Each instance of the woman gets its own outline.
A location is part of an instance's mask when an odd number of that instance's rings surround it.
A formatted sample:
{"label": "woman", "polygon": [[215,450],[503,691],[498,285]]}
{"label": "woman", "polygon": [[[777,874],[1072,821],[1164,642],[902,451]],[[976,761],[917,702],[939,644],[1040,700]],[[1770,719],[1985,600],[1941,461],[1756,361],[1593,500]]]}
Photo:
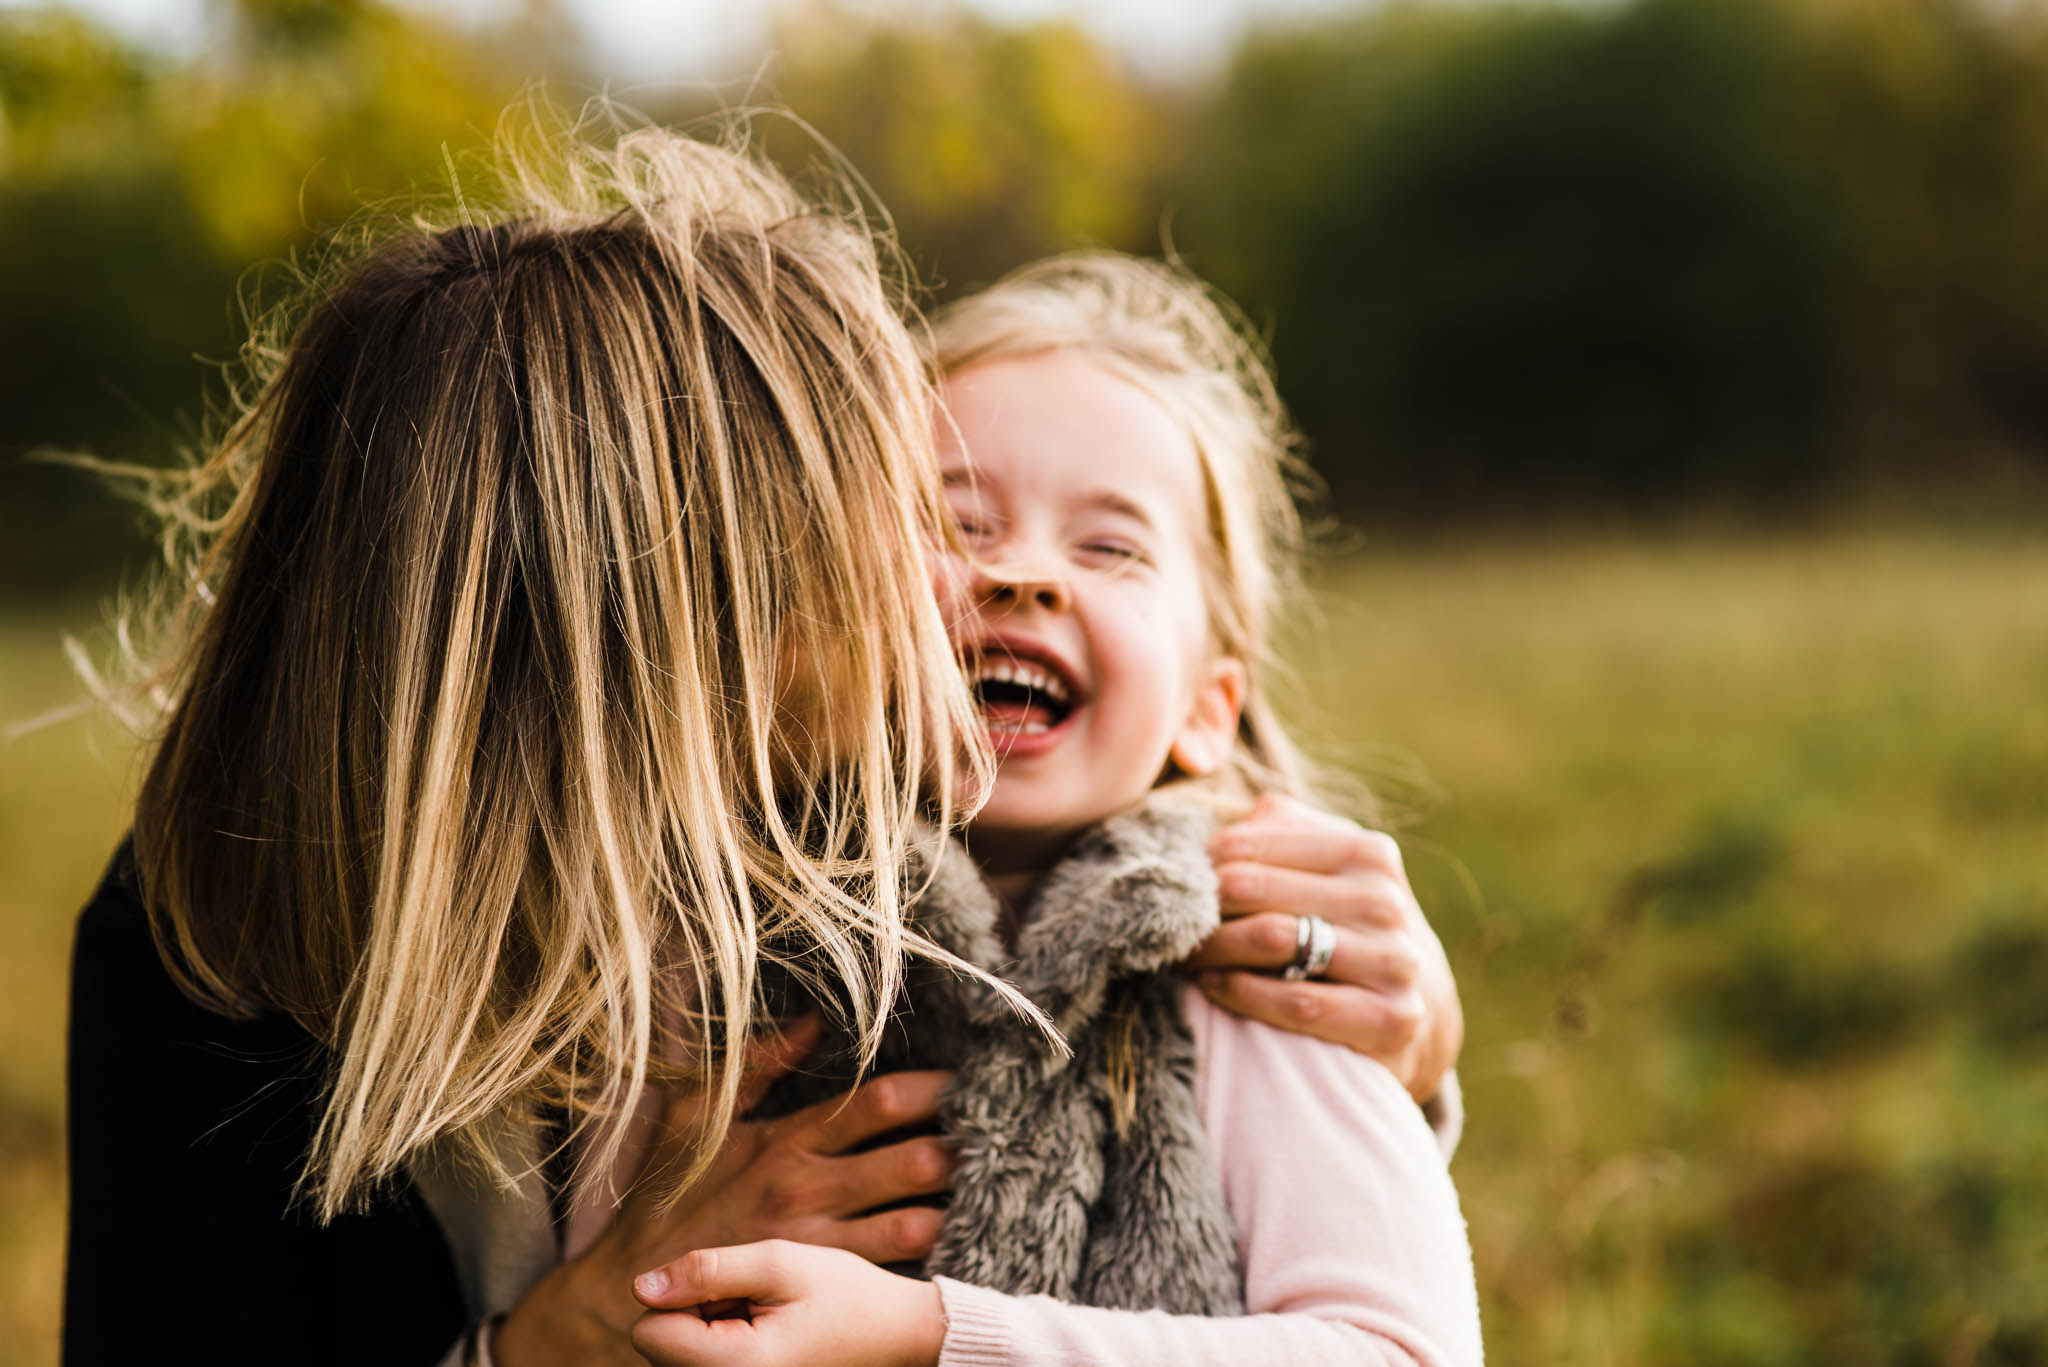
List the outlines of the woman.
{"label": "woman", "polygon": [[[169,701],[132,835],[82,919],[74,969],[66,1361],[434,1362],[476,1354],[487,1315],[499,1364],[630,1361],[631,1276],[694,1247],[791,1236],[889,1259],[919,1256],[936,1226],[929,1211],[863,1212],[945,1182],[928,1140],[853,1152],[866,1139],[931,1116],[936,1077],[890,1076],[772,1130],[734,1121],[761,1080],[801,1058],[807,1028],[764,1039],[754,986],[768,959],[807,980],[871,1038],[906,953],[938,954],[903,930],[903,860],[911,829],[985,774],[963,688],[924,575],[923,549],[942,516],[924,381],[865,229],[735,153],[643,130],[602,151],[575,143],[548,175],[513,163],[501,220],[400,232],[315,284],[282,344],[261,348],[247,409],[200,466],[154,485],[176,571],[162,650],[139,677]],[[1236,920],[1204,952],[1207,966],[1280,966],[1292,957],[1296,911],[1322,911],[1395,965],[1375,986],[1273,983],[1239,972],[1216,989],[1223,1001],[1407,1058],[1411,1085],[1427,1093],[1455,1045],[1455,1003],[1412,898],[1361,863],[1356,829],[1296,808],[1273,808],[1220,838]],[[560,1230],[576,1196],[631,1192],[602,1230]],[[1435,1029],[1417,1032],[1416,961],[1434,971]],[[649,1173],[614,1171],[660,1125]]]}

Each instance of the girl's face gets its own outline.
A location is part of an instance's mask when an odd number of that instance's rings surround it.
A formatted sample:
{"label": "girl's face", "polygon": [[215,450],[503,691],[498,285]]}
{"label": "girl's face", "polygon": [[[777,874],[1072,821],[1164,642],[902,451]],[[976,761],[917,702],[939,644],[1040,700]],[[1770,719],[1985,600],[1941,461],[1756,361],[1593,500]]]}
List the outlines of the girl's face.
{"label": "girl's face", "polygon": [[999,765],[993,792],[971,827],[978,858],[1038,867],[1077,832],[1139,802],[1173,764],[1192,774],[1210,773],[1224,761],[1235,732],[1245,677],[1240,663],[1213,654],[1203,590],[1207,516],[1201,465],[1190,437],[1150,395],[1080,353],[1056,351],[973,366],[944,382],[940,448],[949,499],[969,555],[941,554],[935,564],[935,586],[955,644],[976,691]]}

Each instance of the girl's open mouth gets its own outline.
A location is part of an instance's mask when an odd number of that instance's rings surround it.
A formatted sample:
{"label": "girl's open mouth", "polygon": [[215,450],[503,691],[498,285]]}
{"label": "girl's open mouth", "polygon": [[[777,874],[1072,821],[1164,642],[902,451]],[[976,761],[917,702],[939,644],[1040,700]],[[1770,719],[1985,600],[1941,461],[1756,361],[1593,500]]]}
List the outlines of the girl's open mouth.
{"label": "girl's open mouth", "polygon": [[1030,752],[1053,742],[1057,732],[1079,709],[1074,687],[1053,664],[995,647],[971,659],[967,665],[969,681],[992,740],[1002,753]]}

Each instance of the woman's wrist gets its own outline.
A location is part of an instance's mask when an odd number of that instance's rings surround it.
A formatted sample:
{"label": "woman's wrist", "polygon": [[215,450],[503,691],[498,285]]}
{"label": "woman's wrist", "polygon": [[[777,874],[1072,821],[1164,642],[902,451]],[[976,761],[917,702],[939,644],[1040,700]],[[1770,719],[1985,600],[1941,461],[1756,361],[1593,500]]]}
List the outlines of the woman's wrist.
{"label": "woman's wrist", "polygon": [[497,1324],[490,1347],[494,1367],[612,1367],[645,1367],[645,1362],[633,1348],[627,1335],[642,1309],[631,1293],[631,1275],[613,1275],[602,1265],[596,1250],[552,1268]]}

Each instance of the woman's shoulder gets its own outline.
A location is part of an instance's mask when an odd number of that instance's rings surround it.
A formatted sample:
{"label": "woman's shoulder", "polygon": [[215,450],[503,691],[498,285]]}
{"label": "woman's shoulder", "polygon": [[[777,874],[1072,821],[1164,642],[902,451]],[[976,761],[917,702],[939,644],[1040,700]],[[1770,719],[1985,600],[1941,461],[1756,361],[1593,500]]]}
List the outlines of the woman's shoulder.
{"label": "woman's shoulder", "polygon": [[[328,1058],[316,1041],[281,1014],[235,1019],[208,1010],[182,993],[159,957],[129,845],[123,844],[79,917],[74,946],[68,1070],[69,1229],[67,1243],[65,1362],[85,1364],[173,1357],[233,1364],[275,1361],[280,1350],[303,1362],[434,1361],[463,1330],[463,1299],[441,1233],[407,1181],[373,1194],[368,1209],[320,1226],[293,1201],[296,1183],[318,1115]],[[335,1315],[333,1308],[373,1300],[382,1307],[376,1316]],[[120,1286],[118,1310],[107,1304],[103,1287]],[[139,1281],[127,1273],[138,1265],[152,1270]]]}
{"label": "woman's shoulder", "polygon": [[149,948],[155,958],[136,869],[132,838],[124,838],[79,916],[73,953],[96,968],[133,971],[138,965],[137,948]]}
{"label": "woman's shoulder", "polygon": [[73,949],[69,1041],[69,1087],[74,1136],[89,1146],[119,1136],[129,1141],[156,1139],[195,1158],[219,1147],[210,1141],[234,1132],[302,1149],[310,1134],[310,1113],[326,1064],[317,1042],[282,1015],[232,1018],[208,1009],[184,994],[168,971],[151,930],[131,843],[124,841],[80,915]]}
{"label": "woman's shoulder", "polygon": [[127,1032],[128,1048],[140,1050],[174,1046],[181,1041],[208,1042],[237,1053],[288,1058],[303,1066],[318,1049],[313,1039],[287,1019],[275,1014],[236,1019],[207,1009],[181,992],[164,962],[151,927],[131,840],[124,839],[78,918],[72,964],[74,1049],[81,1027],[90,1033]]}

